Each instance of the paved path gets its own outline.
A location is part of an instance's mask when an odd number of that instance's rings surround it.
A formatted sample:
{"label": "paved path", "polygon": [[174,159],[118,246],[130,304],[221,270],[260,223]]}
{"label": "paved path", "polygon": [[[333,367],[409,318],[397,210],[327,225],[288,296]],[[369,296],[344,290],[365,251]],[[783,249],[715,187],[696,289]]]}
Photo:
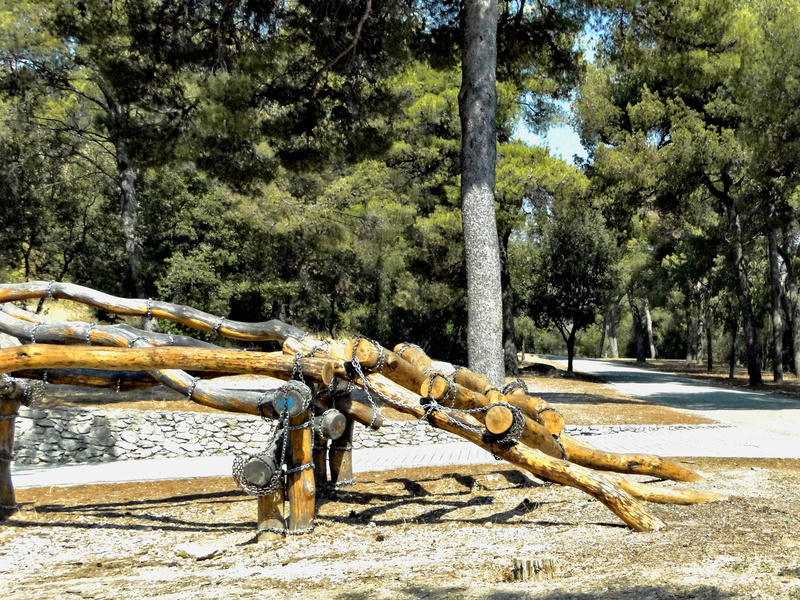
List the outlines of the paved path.
{"label": "paved path", "polygon": [[[576,371],[597,375],[610,383],[621,393],[658,404],[690,411],[720,422],[752,428],[771,433],[788,436],[797,436],[800,445],[800,400],[786,396],[724,386],[716,386],[696,379],[598,360],[576,359],[573,364]],[[553,356],[557,360],[566,360]]]}
{"label": "paved path", "polygon": [[[727,426],[706,426],[677,430],[661,428],[646,432],[623,431],[587,436],[586,440],[602,449],[616,452],[647,453],[673,457],[800,458],[800,402],[785,397],[749,391],[715,387],[686,378],[604,362],[578,359],[574,362],[576,370],[602,376],[623,393],[707,416]],[[123,461],[91,465],[29,466],[12,467],[14,485],[17,489],[36,487],[224,476],[231,475],[232,458],[227,456]],[[358,450],[354,452],[354,472],[397,469],[406,467],[479,464],[496,462],[490,454],[467,442],[423,446]]]}

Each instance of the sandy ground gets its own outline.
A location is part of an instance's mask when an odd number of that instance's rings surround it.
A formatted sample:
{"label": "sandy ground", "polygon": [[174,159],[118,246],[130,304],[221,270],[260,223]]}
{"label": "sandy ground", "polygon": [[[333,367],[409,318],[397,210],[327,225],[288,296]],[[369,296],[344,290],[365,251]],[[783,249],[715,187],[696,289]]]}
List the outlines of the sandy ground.
{"label": "sandy ground", "polygon": [[[557,599],[800,598],[800,465],[799,461],[700,459],[688,462],[708,479],[693,486],[729,495],[727,501],[691,506],[647,505],[669,527],[654,533],[631,533],[602,505],[577,490],[542,483],[504,464],[460,468],[446,467],[361,474],[356,486],[319,499],[316,529],[311,534],[265,543],[254,543],[256,500],[243,494],[227,479],[42,489],[17,491],[23,509],[0,530],[0,587],[17,600],[52,598],[123,599],[300,598],[350,600],[416,598],[495,600],[518,598]],[[552,557],[559,565],[556,578],[543,582],[510,582],[514,558]],[[197,546],[181,552],[187,542]],[[205,551],[215,556],[198,559]]]}
{"label": "sandy ground", "polygon": [[[306,598],[310,600],[425,599],[507,600],[529,598],[555,600],[800,598],[800,460],[680,459],[707,478],[690,486],[727,495],[724,501],[701,505],[646,505],[668,527],[655,533],[633,533],[601,504],[578,490],[545,483],[504,464],[463,467],[441,467],[361,474],[355,486],[318,497],[316,527],[312,533],[264,543],[255,543],[256,500],[240,492],[230,478],[18,490],[19,512],[0,527],[0,596],[22,600],[58,598],[196,600],[239,598]],[[549,378],[535,380],[537,393],[558,405],[569,424],[708,422],[696,416],[619,396],[598,383]],[[557,576],[547,581],[512,582],[512,564],[514,559],[549,558],[556,560]],[[147,409],[168,406],[152,399],[129,400],[126,406]],[[105,406],[124,406],[115,400]]]}

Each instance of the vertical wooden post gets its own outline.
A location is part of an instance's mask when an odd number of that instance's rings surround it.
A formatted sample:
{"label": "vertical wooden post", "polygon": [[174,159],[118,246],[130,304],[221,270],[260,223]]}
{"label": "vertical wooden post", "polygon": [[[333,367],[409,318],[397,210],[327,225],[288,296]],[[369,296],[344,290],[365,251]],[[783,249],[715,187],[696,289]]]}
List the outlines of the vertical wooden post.
{"label": "vertical wooden post", "polygon": [[328,468],[327,464],[328,454],[327,439],[323,437],[315,435],[314,437],[313,456],[314,468],[315,484],[318,489],[324,487],[328,480]]}
{"label": "vertical wooden post", "polygon": [[285,529],[284,510],[284,483],[282,482],[274,493],[267,496],[262,496],[258,497],[258,515],[257,519],[258,541],[263,542],[282,538]]}
{"label": "vertical wooden post", "polygon": [[355,480],[352,468],[352,445],[355,421],[348,416],[344,432],[338,439],[332,442],[329,453],[329,462],[331,483],[334,487],[338,487],[352,485]]}
{"label": "vertical wooden post", "polygon": [[289,423],[290,427],[299,427],[289,431],[292,461],[287,473],[287,495],[289,503],[289,513],[287,521],[287,531],[297,532],[306,530],[312,527],[314,515],[316,490],[315,486],[313,465],[312,432],[310,427],[301,427],[310,420],[310,414],[307,410],[297,416],[291,417]]}
{"label": "vertical wooden post", "polygon": [[10,394],[0,390],[0,520],[5,520],[12,516],[17,510],[15,494],[11,477],[11,463],[13,459],[14,434],[15,430],[15,420],[21,403]]}

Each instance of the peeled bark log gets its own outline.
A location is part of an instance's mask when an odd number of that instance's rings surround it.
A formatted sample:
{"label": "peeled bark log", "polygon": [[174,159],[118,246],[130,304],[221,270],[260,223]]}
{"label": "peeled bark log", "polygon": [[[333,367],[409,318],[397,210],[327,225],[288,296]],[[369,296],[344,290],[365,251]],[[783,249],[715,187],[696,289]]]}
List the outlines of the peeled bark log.
{"label": "peeled bark log", "polygon": [[[196,370],[210,370],[222,372],[265,374],[287,380],[292,378],[294,370],[294,358],[280,353],[265,353],[173,347],[145,348],[63,347],[35,344],[0,350],[0,372],[12,372],[20,369],[86,367],[113,370],[127,369],[132,370],[157,370],[186,368]],[[191,395],[194,401],[222,410],[258,414],[258,402],[233,398],[226,404],[196,393]],[[306,378],[327,386],[333,378],[333,366],[331,362],[317,359],[300,359]]]}
{"label": "peeled bark log", "polygon": [[354,421],[349,419],[343,434],[336,442],[332,443],[329,449],[329,464],[331,483],[334,487],[341,487],[352,485],[355,480],[352,468],[352,445],[354,429]]}
{"label": "peeled bark log", "polygon": [[[524,416],[525,424],[520,441],[529,447],[538,449],[551,456],[563,458],[563,449],[548,430],[528,416]],[[493,404],[487,397],[455,383],[456,394],[452,407],[462,410],[469,410],[483,407],[488,408]],[[430,390],[431,382],[426,379],[423,383],[419,391],[422,396],[427,397]],[[478,412],[471,415],[481,422],[485,422],[485,413]]]}
{"label": "peeled bark log", "polygon": [[348,343],[345,352],[348,357],[357,357],[362,367],[369,369],[378,369],[382,354],[384,363],[380,372],[395,382],[409,390],[417,392],[423,382],[427,380],[427,376],[419,369],[389,350],[380,347],[365,338],[361,338]]}
{"label": "peeled bark log", "polygon": [[[637,531],[653,531],[665,527],[661,521],[649,513],[632,497],[617,486],[610,483],[600,475],[580,466],[548,456],[541,452],[520,444],[509,447],[502,447],[485,442],[480,434],[471,430],[468,424],[456,415],[444,415],[434,412],[428,418],[429,423],[436,427],[455,434],[491,452],[496,456],[528,471],[538,477],[561,484],[575,487],[596,498],[604,504],[630,527]],[[419,397],[380,374],[364,375],[372,388],[394,400],[393,408],[420,418],[424,417],[424,408],[414,405]]]}
{"label": "peeled bark log", "polygon": [[604,477],[637,499],[654,503],[686,505],[715,502],[726,499],[725,495],[679,487],[664,487],[647,484],[639,483],[611,473],[603,473]]}
{"label": "peeled bark log", "polygon": [[257,518],[258,538],[259,543],[283,538],[283,531],[285,530],[284,509],[284,486],[282,483],[273,494],[266,496],[262,496],[258,498]]}
{"label": "peeled bark log", "polygon": [[[316,491],[313,466],[312,439],[312,433],[309,426],[297,429],[290,429],[289,436],[291,447],[292,463],[286,474],[287,486],[287,499],[289,503],[289,512],[287,522],[287,530],[295,532],[309,530],[313,525]],[[305,424],[311,415],[307,411],[289,419],[289,427],[299,427]]]}
{"label": "peeled bark log", "polygon": [[211,331],[230,338],[253,341],[268,340],[284,340],[288,337],[302,338],[306,333],[297,328],[277,320],[258,323],[249,323],[230,320],[209,314],[190,307],[155,300],[137,299],[122,299],[81,286],[65,283],[40,281],[20,284],[4,284],[0,289],[0,303],[22,300],[51,297],[72,300],[116,314],[131,316],[147,316],[176,322],[201,331]]}
{"label": "peeled bark log", "polygon": [[567,434],[562,434],[560,439],[566,453],[566,459],[577,464],[590,468],[621,473],[648,475],[664,479],[687,482],[703,481],[701,476],[694,472],[673,461],[654,455],[634,454],[621,454],[604,451],[584,442],[579,441]]}
{"label": "peeled bark log", "polygon": [[18,510],[16,505],[15,494],[11,474],[11,465],[13,458],[14,437],[15,429],[15,420],[21,402],[22,390],[16,387],[9,389],[0,390],[0,521],[8,519]]}

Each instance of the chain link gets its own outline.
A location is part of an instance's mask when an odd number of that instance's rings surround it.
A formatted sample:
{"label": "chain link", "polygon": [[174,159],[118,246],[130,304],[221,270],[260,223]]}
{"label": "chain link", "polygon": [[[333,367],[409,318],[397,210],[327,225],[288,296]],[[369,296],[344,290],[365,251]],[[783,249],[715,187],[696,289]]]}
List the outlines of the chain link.
{"label": "chain link", "polygon": [[224,316],[220,316],[217,321],[215,325],[213,330],[215,334],[218,334],[221,327],[225,319],[225,317]]}

